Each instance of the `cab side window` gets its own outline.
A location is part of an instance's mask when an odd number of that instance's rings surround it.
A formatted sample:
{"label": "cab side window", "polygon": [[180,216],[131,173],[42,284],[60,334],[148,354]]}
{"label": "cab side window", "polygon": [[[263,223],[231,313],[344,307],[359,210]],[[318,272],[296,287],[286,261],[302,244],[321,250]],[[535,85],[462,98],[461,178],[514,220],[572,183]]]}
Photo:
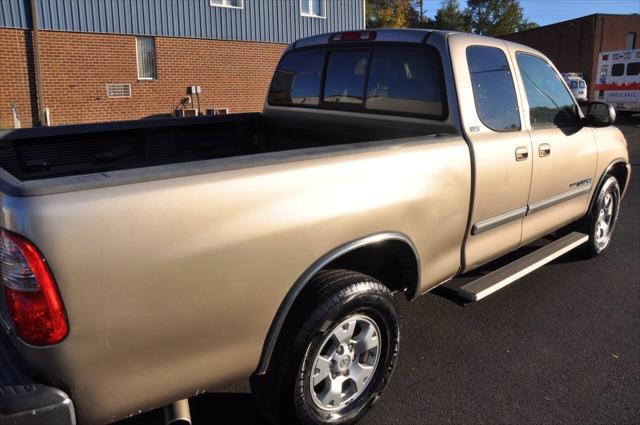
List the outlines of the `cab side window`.
{"label": "cab side window", "polygon": [[483,124],[495,131],[518,131],[521,127],[519,111],[513,78],[504,52],[498,48],[486,46],[469,46],[466,52],[467,60],[471,77],[476,108],[479,117]]}
{"label": "cab side window", "polygon": [[518,53],[517,60],[529,105],[531,125],[533,129],[553,126],[562,127],[571,127],[577,124],[579,116],[572,98],[561,79],[548,63],[542,59],[528,54]]}

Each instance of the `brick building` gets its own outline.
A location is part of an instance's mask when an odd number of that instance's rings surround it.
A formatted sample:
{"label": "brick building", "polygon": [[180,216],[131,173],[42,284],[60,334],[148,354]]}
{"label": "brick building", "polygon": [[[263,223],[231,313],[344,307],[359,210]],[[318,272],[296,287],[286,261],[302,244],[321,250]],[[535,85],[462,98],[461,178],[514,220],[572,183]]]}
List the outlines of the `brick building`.
{"label": "brick building", "polygon": [[[30,0],[0,0],[0,128],[27,127],[48,120],[50,125],[134,119],[170,115],[177,109],[191,110],[199,107],[200,114],[213,109],[228,109],[230,113],[261,110],[272,72],[287,45],[298,38],[320,33],[364,28],[364,0],[95,0],[35,1],[37,33],[33,28]],[[188,89],[192,86],[200,86],[200,93],[188,100]],[[39,86],[37,75],[38,67],[40,71]]]}
{"label": "brick building", "polygon": [[567,72],[582,72],[589,88],[589,99],[595,99],[595,87],[598,75],[597,69],[600,52],[640,48],[640,40],[637,36],[640,32],[640,14],[625,15],[603,14],[595,14],[504,36],[502,38],[532,47],[542,52],[550,58],[562,73]]}

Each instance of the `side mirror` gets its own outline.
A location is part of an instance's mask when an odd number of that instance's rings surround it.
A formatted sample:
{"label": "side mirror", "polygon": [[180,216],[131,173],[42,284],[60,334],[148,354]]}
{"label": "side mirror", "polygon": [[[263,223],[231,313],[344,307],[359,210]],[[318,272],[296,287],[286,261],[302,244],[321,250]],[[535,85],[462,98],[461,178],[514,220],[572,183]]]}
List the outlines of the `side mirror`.
{"label": "side mirror", "polygon": [[606,127],[614,124],[616,119],[616,114],[615,110],[613,106],[609,104],[601,102],[592,102],[588,105],[587,114],[587,119],[590,125],[597,127]]}

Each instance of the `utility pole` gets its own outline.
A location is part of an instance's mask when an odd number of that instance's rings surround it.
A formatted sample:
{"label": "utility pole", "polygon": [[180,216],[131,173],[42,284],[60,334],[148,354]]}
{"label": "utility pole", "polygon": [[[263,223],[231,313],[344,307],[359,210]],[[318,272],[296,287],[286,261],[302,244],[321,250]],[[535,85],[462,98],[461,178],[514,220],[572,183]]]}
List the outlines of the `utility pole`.
{"label": "utility pole", "polygon": [[33,41],[33,49],[36,86],[37,109],[38,125],[47,125],[48,123],[45,117],[45,112],[43,95],[40,56],[39,27],[35,0],[30,0],[31,12],[32,33]]}

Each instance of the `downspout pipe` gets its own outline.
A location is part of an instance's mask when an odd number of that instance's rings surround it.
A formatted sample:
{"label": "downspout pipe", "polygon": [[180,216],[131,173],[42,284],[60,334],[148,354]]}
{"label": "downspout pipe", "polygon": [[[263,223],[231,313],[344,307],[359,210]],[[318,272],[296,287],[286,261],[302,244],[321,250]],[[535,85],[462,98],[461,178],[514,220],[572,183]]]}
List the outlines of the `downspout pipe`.
{"label": "downspout pipe", "polygon": [[36,0],[30,0],[33,43],[34,63],[36,84],[37,112],[38,125],[47,125],[44,115],[45,111],[44,106],[41,69],[40,52],[39,30],[39,26],[37,14]]}

